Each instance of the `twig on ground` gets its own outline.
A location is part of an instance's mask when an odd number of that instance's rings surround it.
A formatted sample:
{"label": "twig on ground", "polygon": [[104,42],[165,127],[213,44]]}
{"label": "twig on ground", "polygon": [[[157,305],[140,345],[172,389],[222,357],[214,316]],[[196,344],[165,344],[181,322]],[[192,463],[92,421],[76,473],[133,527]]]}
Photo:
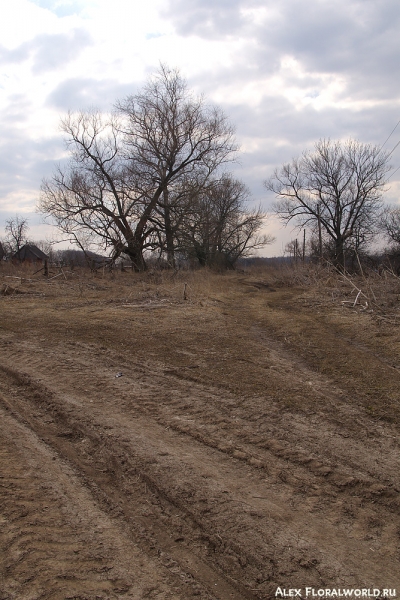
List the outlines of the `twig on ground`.
{"label": "twig on ground", "polygon": [[358,299],[361,293],[361,290],[360,290],[357,295],[354,301],[353,306],[353,307],[356,306]]}

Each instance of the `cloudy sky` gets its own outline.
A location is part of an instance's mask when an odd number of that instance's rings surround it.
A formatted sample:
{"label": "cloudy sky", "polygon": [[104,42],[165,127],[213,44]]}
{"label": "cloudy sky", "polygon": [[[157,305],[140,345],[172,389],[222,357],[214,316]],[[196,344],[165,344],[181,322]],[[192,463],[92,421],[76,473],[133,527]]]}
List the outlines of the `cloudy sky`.
{"label": "cloudy sky", "polygon": [[[275,167],[308,149],[320,138],[343,139],[351,138],[382,145],[394,129],[384,148],[392,150],[400,139],[400,85],[400,5],[396,0],[219,0],[8,0],[0,3],[0,239],[4,234],[4,221],[17,213],[29,219],[31,238],[43,239],[52,235],[35,210],[42,178],[50,175],[56,162],[66,155],[58,126],[60,118],[66,111],[94,107],[109,109],[116,100],[138,90],[161,62],[179,69],[191,88],[223,108],[235,127],[241,148],[240,163],[234,167],[235,175],[250,187],[254,200],[268,210],[272,199],[262,185]],[[291,229],[285,231],[272,220],[268,230],[277,236],[277,242],[266,250],[267,255],[281,254],[284,243],[296,235]],[[391,178],[387,200],[400,203],[400,168]],[[400,167],[400,146],[391,154],[394,170]]]}

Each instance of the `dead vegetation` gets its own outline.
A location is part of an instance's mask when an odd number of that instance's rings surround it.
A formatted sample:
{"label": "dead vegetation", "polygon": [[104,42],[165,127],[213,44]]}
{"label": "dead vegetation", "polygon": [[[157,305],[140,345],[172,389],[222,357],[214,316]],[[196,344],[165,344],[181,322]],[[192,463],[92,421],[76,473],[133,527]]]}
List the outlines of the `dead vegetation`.
{"label": "dead vegetation", "polygon": [[379,319],[383,319],[397,323],[400,315],[400,278],[391,268],[364,271],[361,266],[359,274],[342,273],[331,264],[327,263],[323,265],[290,265],[279,268],[254,268],[251,272],[258,275],[259,280],[257,284],[275,288],[290,288],[295,287],[304,288],[311,298],[318,302],[325,302],[353,309],[357,311],[365,311]]}
{"label": "dead vegetation", "polygon": [[3,289],[10,288],[4,295],[23,290],[25,285],[34,283],[36,288],[42,290],[61,287],[66,290],[87,289],[110,292],[130,289],[130,296],[154,298],[164,296],[178,301],[206,299],[215,292],[225,293],[229,288],[229,282],[234,279],[253,280],[254,287],[277,288],[286,288],[303,287],[322,297],[329,295],[333,302],[338,301],[353,308],[367,309],[395,317],[400,299],[400,277],[391,269],[371,270],[358,274],[342,273],[329,263],[321,265],[299,263],[279,266],[253,266],[233,272],[218,272],[207,268],[195,270],[170,270],[154,268],[142,273],[116,269],[104,269],[94,272],[84,267],[76,267],[72,270],[60,267],[51,269],[48,276],[44,278],[42,270],[35,272],[30,265],[20,265],[0,264],[0,278],[3,282]]}
{"label": "dead vegetation", "polygon": [[45,278],[41,272],[34,274],[32,267],[25,265],[9,265],[0,269],[0,281],[2,281],[2,295],[9,295],[20,293],[39,293],[51,297],[62,296],[71,300],[84,297],[93,300],[119,303],[123,302],[150,303],[163,300],[176,303],[185,302],[198,302],[209,299],[215,293],[224,293],[229,287],[230,274],[223,275],[208,269],[174,271],[152,269],[144,273],[138,273],[118,270],[94,272],[87,268],[63,269],[54,269],[50,271],[49,277]]}

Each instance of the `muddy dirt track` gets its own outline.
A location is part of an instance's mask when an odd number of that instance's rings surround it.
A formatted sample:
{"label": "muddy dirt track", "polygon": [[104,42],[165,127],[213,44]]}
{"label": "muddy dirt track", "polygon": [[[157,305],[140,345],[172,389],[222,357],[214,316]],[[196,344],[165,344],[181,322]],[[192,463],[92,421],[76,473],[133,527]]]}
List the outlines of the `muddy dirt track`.
{"label": "muddy dirt track", "polygon": [[[371,588],[400,590],[400,457],[399,452],[400,392],[400,329],[368,312],[347,308],[328,290],[272,285],[266,274],[197,275],[135,277],[120,273],[116,280],[71,275],[62,281],[18,280],[3,276],[3,294],[0,298],[0,600],[69,599],[273,599],[277,588]],[[182,300],[182,289],[186,281],[187,301]]]}

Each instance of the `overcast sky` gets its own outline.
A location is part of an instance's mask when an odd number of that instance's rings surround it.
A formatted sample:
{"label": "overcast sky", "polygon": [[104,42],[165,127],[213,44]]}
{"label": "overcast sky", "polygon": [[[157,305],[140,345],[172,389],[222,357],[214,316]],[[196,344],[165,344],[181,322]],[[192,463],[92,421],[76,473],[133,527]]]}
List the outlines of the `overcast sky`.
{"label": "overcast sky", "polygon": [[[52,235],[35,210],[42,178],[50,175],[56,162],[66,155],[58,126],[60,118],[66,111],[94,107],[109,109],[116,100],[138,90],[161,62],[179,69],[192,88],[223,108],[235,127],[241,148],[240,163],[235,166],[235,175],[250,187],[254,200],[268,210],[272,199],[263,187],[263,180],[269,176],[275,167],[308,149],[320,138],[343,139],[351,138],[382,145],[400,120],[400,6],[397,0],[232,0],[10,0],[0,3],[0,239],[3,235],[5,220],[17,213],[29,218],[31,238],[43,239]],[[278,236],[277,242],[266,250],[265,255],[281,254],[284,243],[296,235],[291,229],[284,231],[272,220],[268,230]],[[392,177],[386,198],[391,202],[399,202],[400,168]],[[384,147],[391,151],[400,140],[400,123]],[[400,146],[392,154],[393,169],[400,167]]]}

